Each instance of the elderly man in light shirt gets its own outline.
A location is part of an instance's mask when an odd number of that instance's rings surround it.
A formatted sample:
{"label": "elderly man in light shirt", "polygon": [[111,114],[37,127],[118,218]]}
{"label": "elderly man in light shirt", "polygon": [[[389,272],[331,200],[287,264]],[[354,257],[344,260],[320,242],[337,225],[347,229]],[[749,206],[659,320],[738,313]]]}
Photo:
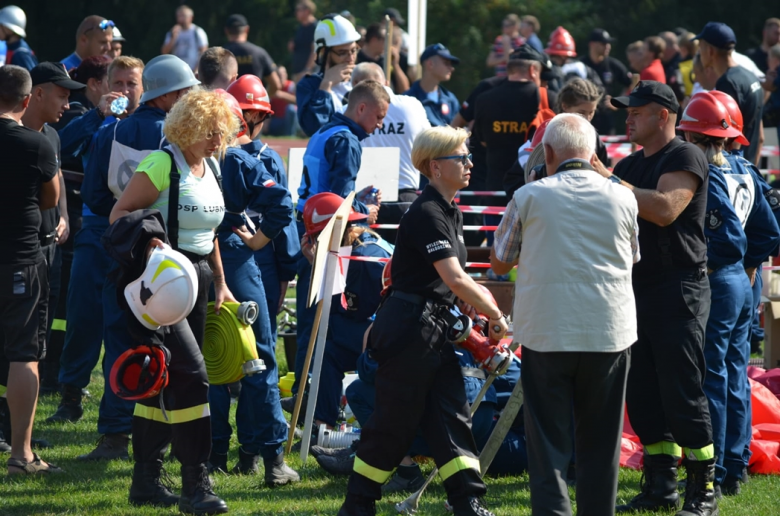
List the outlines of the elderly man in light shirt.
{"label": "elderly man in light shirt", "polygon": [[639,260],[637,233],[638,204],[632,194],[593,170],[596,135],[592,126],[577,114],[560,114],[549,123],[543,139],[547,176],[518,189],[513,197],[496,232],[491,258],[492,270],[501,275],[518,265],[513,316],[515,339],[523,344],[524,412],[528,450],[532,513],[536,515],[572,515],[565,475],[572,455],[572,432],[576,454],[577,510],[579,514],[613,515],[615,509],[626,380],[630,361],[630,345],[637,340],[635,305],[631,277],[633,263]]}

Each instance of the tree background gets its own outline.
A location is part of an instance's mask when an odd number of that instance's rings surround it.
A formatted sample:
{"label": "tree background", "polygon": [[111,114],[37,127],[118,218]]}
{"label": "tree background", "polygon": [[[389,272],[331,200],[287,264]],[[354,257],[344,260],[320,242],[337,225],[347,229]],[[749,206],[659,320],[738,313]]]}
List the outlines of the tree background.
{"label": "tree background", "polygon": [[[539,36],[545,44],[551,31],[561,24],[574,35],[580,55],[587,52],[587,36],[593,27],[602,27],[618,40],[613,46],[612,55],[625,62],[625,47],[631,42],[662,31],[682,26],[695,33],[708,21],[716,20],[728,23],[736,31],[738,42],[737,49],[742,52],[760,43],[764,19],[780,15],[778,4],[761,0],[744,0],[736,4],[730,0],[636,0],[629,2],[622,0],[428,0],[427,43],[442,42],[462,61],[447,87],[463,100],[479,80],[492,74],[484,65],[493,41],[500,32],[502,18],[509,13],[532,14],[538,17],[542,26]],[[28,41],[41,60],[60,60],[74,51],[76,27],[86,15],[95,14],[114,20],[126,39],[124,54],[137,56],[147,61],[158,54],[166,32],[175,24],[175,8],[183,2],[195,11],[195,23],[206,30],[211,46],[225,43],[223,23],[230,14],[243,13],[251,23],[250,40],[268,50],[277,63],[289,65],[290,59],[287,47],[297,25],[294,15],[295,0],[132,0],[15,0],[28,16]],[[395,7],[407,19],[407,2],[403,0],[316,0],[319,15],[348,9],[363,26],[380,20],[385,7]]]}

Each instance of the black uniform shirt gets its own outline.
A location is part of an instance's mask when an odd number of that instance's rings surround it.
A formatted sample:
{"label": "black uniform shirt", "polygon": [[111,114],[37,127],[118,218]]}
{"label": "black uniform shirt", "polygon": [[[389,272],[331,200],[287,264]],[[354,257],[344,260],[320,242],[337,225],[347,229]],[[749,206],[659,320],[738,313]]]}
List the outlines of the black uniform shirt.
{"label": "black uniform shirt", "polygon": [[[664,268],[661,247],[664,233],[668,234],[669,246],[673,269],[705,268],[707,248],[704,235],[704,221],[707,201],[708,179],[708,164],[704,153],[694,145],[675,138],[662,149],[646,159],[642,150],[636,152],[621,161],[615,166],[614,174],[638,188],[649,189],[656,189],[661,176],[666,173],[681,171],[691,172],[702,180],[691,201],[674,222],[665,229],[640,217],[638,221],[639,227],[639,245],[642,259],[634,265],[633,272],[634,280],[641,280],[662,272]],[[662,158],[663,162],[658,166]]]}
{"label": "black uniform shirt", "polygon": [[476,104],[474,132],[486,144],[488,172],[486,186],[488,190],[502,190],[504,175],[516,160],[519,147],[529,138],[529,129],[539,110],[540,99],[538,87],[532,82],[507,81],[479,96]]}
{"label": "black uniform shirt", "polygon": [[419,197],[411,205],[400,221],[392,263],[392,289],[448,303],[453,303],[455,296],[439,275],[433,264],[438,261],[451,257],[457,257],[461,267],[465,267],[467,254],[463,238],[462,214],[455,203],[447,203],[438,191],[428,184]]}
{"label": "black uniform shirt", "polygon": [[[48,244],[51,239],[52,235],[56,232],[56,228],[59,222],[59,208],[56,206],[41,212],[41,225],[39,233],[39,237],[42,244]],[[42,132],[49,141],[56,154],[57,169],[61,168],[60,153],[61,149],[60,140],[57,131],[48,125],[44,125]],[[61,191],[60,196],[66,193]]]}
{"label": "black uniform shirt", "polygon": [[0,264],[27,265],[36,263],[40,255],[40,248],[38,236],[41,220],[39,202],[42,183],[52,180],[57,173],[57,164],[55,154],[50,143],[43,134],[19,125],[16,121],[8,119],[0,119],[0,153],[3,157],[3,186],[0,190],[0,219],[4,220],[0,227]]}
{"label": "black uniform shirt", "polygon": [[[632,75],[623,63],[611,56],[606,56],[604,60],[597,64],[593,63],[589,56],[585,56],[581,61],[598,73],[605,88],[605,93],[614,97],[622,95],[627,87],[631,85]],[[612,134],[615,127],[616,112],[621,114],[618,116],[623,116],[623,113],[611,111],[603,102],[598,105],[596,114],[592,122],[594,126],[600,134]]]}
{"label": "black uniform shirt", "polygon": [[736,100],[744,119],[743,133],[750,143],[748,147],[744,149],[744,157],[754,163],[757,155],[760,132],[760,125],[763,106],[763,90],[759,81],[753,73],[740,66],[736,66],[728,69],[716,82],[716,89],[730,95]]}
{"label": "black uniform shirt", "polygon": [[273,60],[266,50],[250,42],[229,42],[224,45],[224,48],[228,49],[235,55],[238,65],[238,73],[239,77],[245,75],[254,75],[265,81],[267,76],[276,71],[277,68]]}

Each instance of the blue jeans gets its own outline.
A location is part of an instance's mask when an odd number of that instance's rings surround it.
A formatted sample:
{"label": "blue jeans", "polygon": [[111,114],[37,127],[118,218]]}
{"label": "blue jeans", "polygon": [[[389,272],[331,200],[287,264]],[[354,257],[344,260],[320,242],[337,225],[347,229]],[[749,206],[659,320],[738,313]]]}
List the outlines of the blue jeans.
{"label": "blue jeans", "polygon": [[705,335],[704,353],[707,369],[703,386],[709,402],[713,433],[713,443],[717,459],[715,481],[721,485],[727,475],[740,478],[746,464],[743,457],[745,448],[752,436],[747,430],[746,422],[750,409],[750,394],[747,375],[747,364],[749,357],[749,335],[753,314],[753,299],[750,282],[741,263],[723,267],[713,272],[709,277],[711,289],[711,307]]}
{"label": "blue jeans", "polygon": [[[103,360],[104,392],[100,403],[98,423],[98,432],[103,435],[120,433],[130,434],[132,430],[132,421],[135,402],[122,399],[115,395],[109,383],[111,369],[119,356],[126,351],[137,345],[130,337],[127,320],[128,314],[120,308],[117,299],[117,293],[116,285],[113,281],[105,280],[102,294],[102,303],[104,323],[103,329],[105,352]],[[111,260],[111,262],[109,273],[119,266]]]}
{"label": "blue jeans", "polygon": [[102,299],[105,279],[112,262],[100,242],[100,238],[108,227],[108,220],[103,217],[84,217],[82,227],[75,236],[73,258],[67,295],[67,320],[65,341],[60,362],[59,383],[84,389],[90,383],[90,376],[98,361],[103,338],[103,313],[104,309]]}
{"label": "blue jeans", "polygon": [[[252,250],[245,245],[236,234],[219,234],[219,242],[225,278],[229,288],[239,302],[254,301],[258,304],[259,315],[252,327],[257,343],[258,357],[265,362],[266,371],[242,378],[236,416],[236,423],[238,439],[244,451],[251,454],[260,454],[265,458],[272,458],[283,452],[282,443],[287,439],[287,426],[281,407],[278,386],[278,371],[275,354],[275,340],[273,340],[262,277]],[[210,386],[209,395],[212,417],[212,446],[216,453],[227,453],[231,431],[229,420],[230,396],[226,385]]]}

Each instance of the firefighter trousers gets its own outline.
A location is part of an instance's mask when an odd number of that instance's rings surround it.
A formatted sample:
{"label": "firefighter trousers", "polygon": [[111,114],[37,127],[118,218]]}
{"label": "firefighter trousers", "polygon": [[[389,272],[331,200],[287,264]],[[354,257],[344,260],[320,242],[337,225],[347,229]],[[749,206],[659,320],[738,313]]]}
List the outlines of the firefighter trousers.
{"label": "firefighter trousers", "polygon": [[477,451],[471,430],[471,419],[459,360],[452,346],[444,340],[445,323],[434,316],[423,316],[424,306],[390,296],[379,309],[369,340],[370,352],[379,364],[375,380],[376,392],[375,410],[363,429],[348,488],[349,494],[377,500],[381,498],[381,487],[389,478],[409,449],[419,428],[428,444],[451,502],[471,496],[481,497],[487,491],[480,477]]}

